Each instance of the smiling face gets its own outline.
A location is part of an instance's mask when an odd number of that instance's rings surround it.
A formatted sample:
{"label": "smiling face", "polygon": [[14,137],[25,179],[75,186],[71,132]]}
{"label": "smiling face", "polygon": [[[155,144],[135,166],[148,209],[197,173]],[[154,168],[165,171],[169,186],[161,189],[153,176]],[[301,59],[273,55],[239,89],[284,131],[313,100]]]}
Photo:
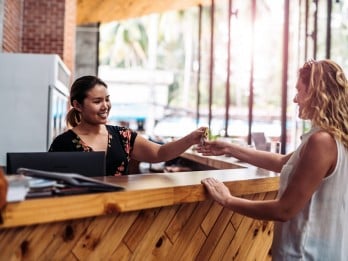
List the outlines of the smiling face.
{"label": "smiling face", "polygon": [[84,122],[93,125],[106,124],[109,113],[111,108],[110,97],[107,88],[103,85],[97,84],[88,91],[86,96],[81,104],[74,100],[73,103],[74,108],[80,112],[81,118],[81,122]]}
{"label": "smiling face", "polygon": [[305,99],[307,96],[306,86],[303,82],[301,78],[299,76],[296,86],[297,93],[293,99],[294,103],[297,103],[299,110],[299,118],[304,119],[306,119],[303,114],[303,110]]}

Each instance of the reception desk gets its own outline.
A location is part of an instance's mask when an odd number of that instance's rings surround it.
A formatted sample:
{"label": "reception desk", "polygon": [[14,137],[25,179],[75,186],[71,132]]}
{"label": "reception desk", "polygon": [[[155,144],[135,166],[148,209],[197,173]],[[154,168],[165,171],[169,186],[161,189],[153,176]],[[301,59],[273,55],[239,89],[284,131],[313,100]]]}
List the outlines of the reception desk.
{"label": "reception desk", "polygon": [[7,260],[206,260],[270,260],[269,252],[272,239],[273,223],[247,218],[222,207],[208,198],[206,191],[200,183],[201,179],[208,177],[214,177],[224,182],[234,195],[256,200],[271,199],[275,198],[277,192],[279,179],[278,174],[252,167],[229,169],[185,172],[165,174],[147,174],[100,178],[106,181],[126,187],[124,191],[25,200],[21,202],[8,204],[2,212],[3,222],[0,226],[0,260]]}

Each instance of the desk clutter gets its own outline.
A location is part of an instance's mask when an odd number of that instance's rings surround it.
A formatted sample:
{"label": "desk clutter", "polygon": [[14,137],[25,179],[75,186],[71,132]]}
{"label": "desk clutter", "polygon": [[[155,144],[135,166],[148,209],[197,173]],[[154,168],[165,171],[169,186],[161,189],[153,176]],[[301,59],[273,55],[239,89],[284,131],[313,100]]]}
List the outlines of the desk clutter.
{"label": "desk clutter", "polygon": [[17,171],[17,175],[12,175],[6,176],[9,186],[7,196],[7,202],[15,202],[24,200],[30,198],[70,195],[97,192],[101,192],[120,191],[124,189],[123,187],[116,184],[105,182],[78,174],[74,173],[66,173],[43,171],[34,169],[20,168]]}

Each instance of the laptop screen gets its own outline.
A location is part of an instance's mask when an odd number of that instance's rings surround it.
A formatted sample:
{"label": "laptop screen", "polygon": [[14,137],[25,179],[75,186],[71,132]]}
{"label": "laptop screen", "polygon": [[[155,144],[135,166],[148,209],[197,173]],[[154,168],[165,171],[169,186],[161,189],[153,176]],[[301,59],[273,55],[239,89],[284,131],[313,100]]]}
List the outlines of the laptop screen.
{"label": "laptop screen", "polygon": [[7,163],[6,170],[7,174],[16,174],[18,168],[27,168],[48,171],[67,173],[75,173],[90,177],[99,176],[105,176],[105,152],[7,152]]}

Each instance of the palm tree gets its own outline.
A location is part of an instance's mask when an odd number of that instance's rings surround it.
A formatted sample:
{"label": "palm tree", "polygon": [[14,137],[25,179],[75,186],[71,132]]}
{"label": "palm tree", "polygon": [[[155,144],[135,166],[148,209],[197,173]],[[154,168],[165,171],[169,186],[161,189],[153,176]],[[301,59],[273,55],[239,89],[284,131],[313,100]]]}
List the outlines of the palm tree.
{"label": "palm tree", "polygon": [[125,21],[108,23],[101,25],[100,54],[100,64],[115,67],[127,68],[144,66],[147,62],[148,36],[144,25],[141,19],[133,19]]}

